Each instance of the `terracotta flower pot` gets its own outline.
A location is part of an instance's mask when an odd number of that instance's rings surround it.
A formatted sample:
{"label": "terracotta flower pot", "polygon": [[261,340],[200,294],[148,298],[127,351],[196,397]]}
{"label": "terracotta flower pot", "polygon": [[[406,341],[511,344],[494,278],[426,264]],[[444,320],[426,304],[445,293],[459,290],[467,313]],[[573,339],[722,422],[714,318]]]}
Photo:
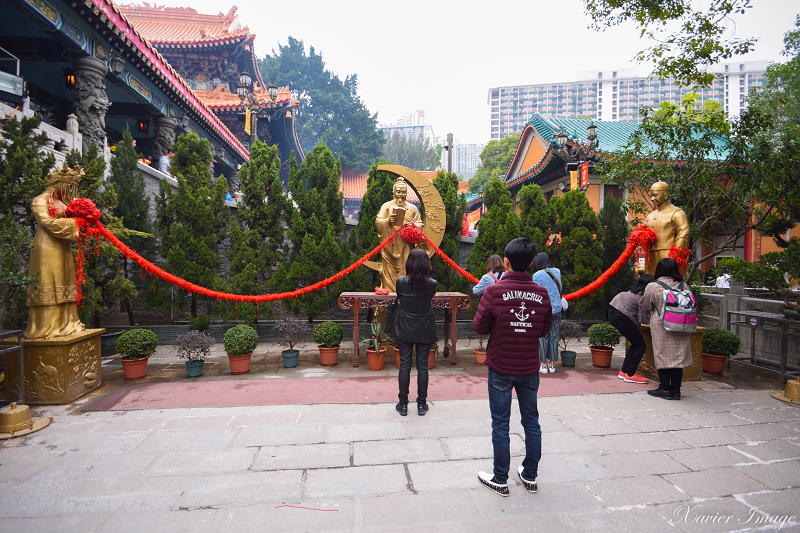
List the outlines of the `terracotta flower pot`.
{"label": "terracotta flower pot", "polygon": [[607,348],[598,348],[590,346],[593,367],[594,366],[601,368],[610,368],[613,351],[613,349]]}
{"label": "terracotta flower pot", "polygon": [[126,381],[140,379],[147,375],[147,364],[149,357],[134,360],[132,359],[121,359],[123,370],[124,378]]}
{"label": "terracotta flower pot", "polygon": [[241,355],[232,355],[228,354],[231,371],[232,375],[240,375],[249,373],[250,369],[252,352],[247,354]]}
{"label": "terracotta flower pot", "polygon": [[323,366],[335,366],[338,362],[338,358],[339,346],[328,347],[319,346],[320,356],[320,364]]}
{"label": "terracotta flower pot", "polygon": [[483,365],[485,364],[486,356],[486,349],[476,348],[478,349],[474,349],[475,356],[476,362],[479,365]]}
{"label": "terracotta flower pot", "polygon": [[719,375],[722,374],[724,369],[727,358],[728,357],[724,355],[701,353],[702,371],[711,374]]}
{"label": "terracotta flower pot", "polygon": [[428,363],[428,368],[432,370],[435,366],[435,361],[437,353],[437,349],[431,349],[429,354]]}
{"label": "terracotta flower pot", "polygon": [[386,348],[381,348],[379,352],[377,352],[374,350],[367,349],[368,362],[368,366],[370,370],[376,371],[383,370],[384,366],[384,360],[385,356]]}

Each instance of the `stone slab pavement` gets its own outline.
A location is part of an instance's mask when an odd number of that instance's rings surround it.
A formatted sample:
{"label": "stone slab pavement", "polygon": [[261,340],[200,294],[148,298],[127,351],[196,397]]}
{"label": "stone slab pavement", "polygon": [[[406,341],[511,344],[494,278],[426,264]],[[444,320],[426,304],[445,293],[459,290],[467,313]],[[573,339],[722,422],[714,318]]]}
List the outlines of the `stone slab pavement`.
{"label": "stone slab pavement", "polygon": [[[399,417],[391,403],[321,404],[83,412],[84,398],[70,405],[37,408],[53,422],[41,431],[0,444],[0,531],[140,532],[145,531],[380,531],[445,532],[526,531],[635,532],[800,531],[800,408],[772,399],[765,390],[748,390],[708,380],[701,387],[687,387],[682,401],[666,401],[637,392],[543,397],[539,403],[544,440],[537,495],[527,493],[513,474],[510,478],[510,498],[501,498],[478,483],[478,470],[492,471],[488,400],[431,400],[428,416]],[[525,443],[515,402],[511,431],[512,474],[520,463]]]}

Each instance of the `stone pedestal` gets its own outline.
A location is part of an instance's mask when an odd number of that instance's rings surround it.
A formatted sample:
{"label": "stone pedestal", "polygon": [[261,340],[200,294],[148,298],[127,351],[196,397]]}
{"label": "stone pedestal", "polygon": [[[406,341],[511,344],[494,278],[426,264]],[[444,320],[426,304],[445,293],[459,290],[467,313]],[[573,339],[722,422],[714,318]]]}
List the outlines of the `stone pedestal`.
{"label": "stone pedestal", "polygon": [[[698,327],[696,332],[691,335],[691,340],[693,359],[693,363],[691,367],[687,367],[683,369],[682,381],[701,381],[701,361],[702,335],[708,329],[703,327]],[[651,334],[649,326],[641,326],[640,331],[646,343],[646,351],[637,369],[637,373],[652,380],[659,381],[657,370],[654,363],[654,359]],[[630,343],[626,341],[626,350]]]}
{"label": "stone pedestal", "polygon": [[[102,382],[101,367],[101,335],[106,329],[89,329],[74,335],[47,340],[23,340],[23,359],[24,399],[26,404],[36,405],[57,404],[67,404],[101,386]],[[19,376],[17,356],[7,354],[5,360],[5,399],[14,402],[18,397],[18,382]]]}

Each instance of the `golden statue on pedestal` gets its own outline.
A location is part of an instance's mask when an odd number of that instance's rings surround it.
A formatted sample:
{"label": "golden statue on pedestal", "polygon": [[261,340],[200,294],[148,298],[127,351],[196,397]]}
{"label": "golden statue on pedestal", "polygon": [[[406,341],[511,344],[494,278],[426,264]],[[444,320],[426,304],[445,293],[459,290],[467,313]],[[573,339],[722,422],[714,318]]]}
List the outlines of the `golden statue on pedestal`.
{"label": "golden statue on pedestal", "polygon": [[653,275],[657,264],[661,259],[669,257],[670,248],[674,245],[678,248],[684,248],[688,247],[690,236],[689,220],[685,212],[672,204],[669,198],[669,186],[666,182],[658,181],[651,186],[649,196],[655,208],[646,218],[645,222],[646,226],[653,230],[657,236],[656,241],[651,245],[649,259],[645,272]]}
{"label": "golden statue on pedestal", "polygon": [[33,199],[31,208],[37,224],[29,266],[29,276],[39,275],[38,287],[29,287],[27,301],[30,311],[28,325],[23,334],[26,339],[36,340],[67,336],[77,333],[85,329],[78,316],[76,301],[77,293],[75,266],[70,243],[79,239],[79,228],[76,219],[65,217],[66,203],[77,196],[78,186],[84,171],[77,166],[72,169],[65,167],[48,174],[49,185],[43,193]]}

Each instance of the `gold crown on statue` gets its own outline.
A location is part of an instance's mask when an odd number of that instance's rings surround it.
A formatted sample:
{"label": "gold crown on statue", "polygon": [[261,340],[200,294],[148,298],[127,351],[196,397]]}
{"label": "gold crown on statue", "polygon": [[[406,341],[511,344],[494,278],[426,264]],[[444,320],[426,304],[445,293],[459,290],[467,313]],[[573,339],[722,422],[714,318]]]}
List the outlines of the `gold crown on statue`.
{"label": "gold crown on statue", "polygon": [[71,184],[78,185],[81,179],[84,175],[84,171],[77,165],[71,169],[65,166],[53,172],[48,175],[48,180],[51,185],[58,183]]}

